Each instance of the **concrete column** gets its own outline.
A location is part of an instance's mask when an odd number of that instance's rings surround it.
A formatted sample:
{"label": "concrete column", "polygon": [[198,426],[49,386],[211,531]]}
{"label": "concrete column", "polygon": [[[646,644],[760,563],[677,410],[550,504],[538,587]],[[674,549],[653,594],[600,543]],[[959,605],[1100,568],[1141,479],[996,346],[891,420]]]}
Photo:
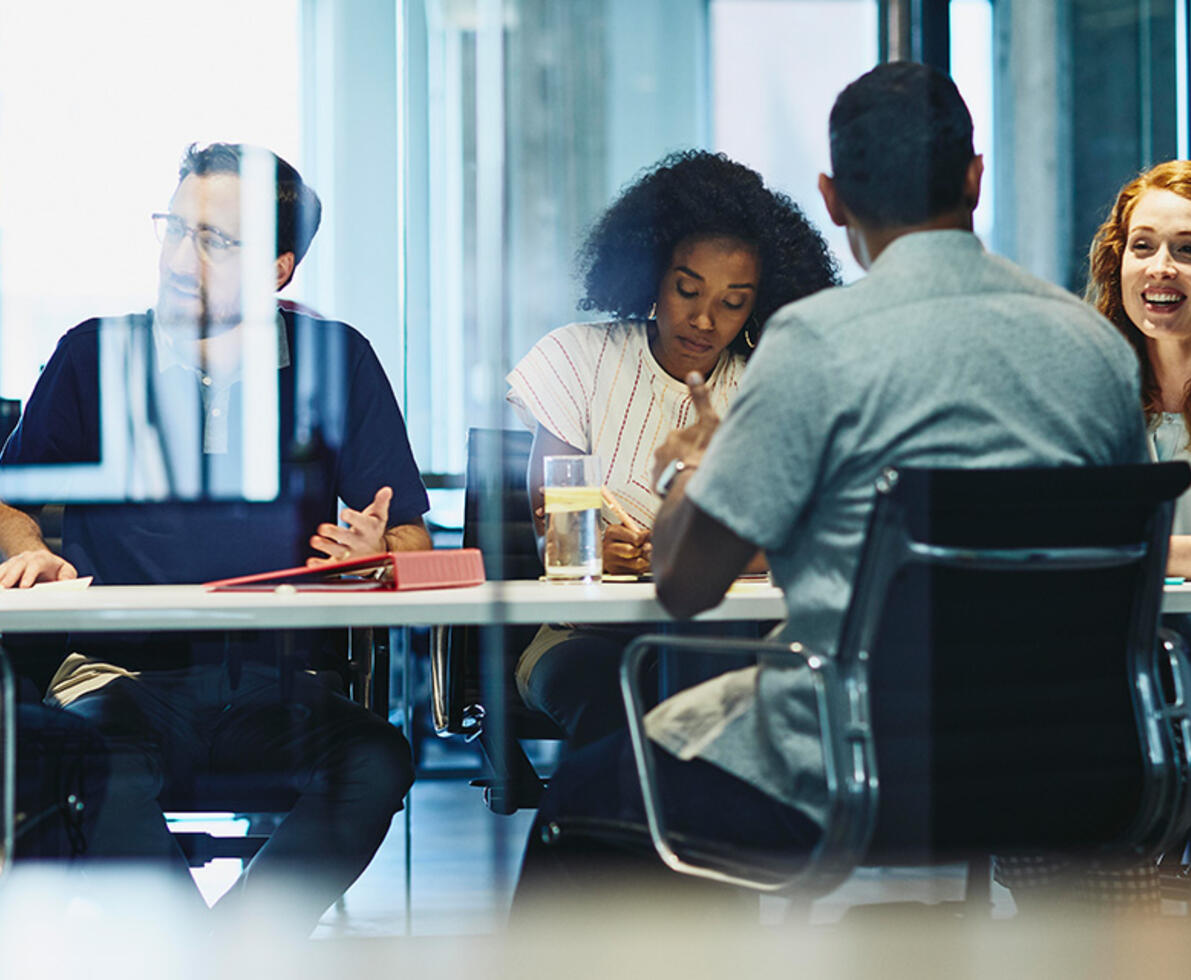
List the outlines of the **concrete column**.
{"label": "concrete column", "polygon": [[999,0],[994,6],[994,56],[995,140],[999,149],[996,194],[996,249],[1041,277],[1068,286],[1068,252],[1072,229],[1071,117],[1072,103],[1067,0]]}

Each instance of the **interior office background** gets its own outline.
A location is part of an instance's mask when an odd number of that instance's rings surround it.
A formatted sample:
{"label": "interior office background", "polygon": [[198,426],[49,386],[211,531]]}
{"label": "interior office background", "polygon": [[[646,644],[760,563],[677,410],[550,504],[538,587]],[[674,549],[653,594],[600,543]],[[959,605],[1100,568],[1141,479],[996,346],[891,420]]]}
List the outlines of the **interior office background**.
{"label": "interior office background", "polygon": [[359,327],[376,347],[405,409],[416,454],[434,483],[458,483],[468,426],[512,424],[502,402],[504,373],[545,331],[580,317],[573,256],[591,220],[636,173],[671,150],[697,146],[721,150],[757,168],[827,230],[848,279],[860,274],[818,202],[815,177],[828,167],[826,116],[838,88],[885,56],[918,56],[949,65],[974,111],[977,146],[989,165],[977,228],[990,248],[1075,291],[1081,289],[1088,241],[1118,185],[1144,165],[1187,152],[1187,0],[438,0],[116,0],[0,1],[0,396],[25,399],[60,334],[85,317],[147,308],[155,293],[157,247],[147,214],[167,206],[181,149],[192,140],[243,140],[267,145],[295,163],[325,200],[324,226],[287,295]]}
{"label": "interior office background", "polygon": [[[1082,290],[1087,243],[1121,182],[1148,164],[1187,152],[1188,0],[435,0],[47,0],[0,0],[0,396],[25,400],[61,333],[88,316],[142,310],[154,302],[158,248],[148,215],[167,206],[182,149],[191,141],[240,140],[267,145],[297,165],[325,201],[324,225],[286,296],[358,326],[378,350],[406,414],[416,455],[434,486],[458,485],[469,425],[514,425],[503,404],[505,372],[552,327],[582,317],[572,260],[586,228],[622,185],[667,152],[693,146],[722,150],[762,171],[769,183],[796,199],[827,234],[849,280],[860,274],[819,203],[815,177],[829,166],[825,120],[837,90],[882,58],[907,54],[949,66],[971,106],[987,176],[976,228],[990,248],[1073,290]],[[436,513],[446,524],[458,520],[458,493],[435,490]],[[388,910],[390,884],[382,879],[375,906]],[[506,829],[511,855],[524,837]],[[516,874],[512,857],[501,880]]]}

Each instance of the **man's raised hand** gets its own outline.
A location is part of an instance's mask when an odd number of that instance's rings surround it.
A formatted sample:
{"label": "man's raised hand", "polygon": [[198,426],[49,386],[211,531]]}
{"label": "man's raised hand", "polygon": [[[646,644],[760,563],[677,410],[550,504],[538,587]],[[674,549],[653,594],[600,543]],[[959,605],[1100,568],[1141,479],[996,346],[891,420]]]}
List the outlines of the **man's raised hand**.
{"label": "man's raised hand", "polygon": [[315,566],[373,554],[387,550],[385,534],[388,524],[388,513],[393,493],[390,487],[386,486],[379,489],[370,503],[361,512],[346,507],[340,515],[346,527],[327,523],[319,524],[309,543],[314,550],[323,552],[327,557],[312,557],[307,559],[307,566]]}
{"label": "man's raised hand", "polygon": [[685,378],[696,414],[696,421],[686,428],[672,431],[655,452],[654,481],[658,479],[668,464],[675,459],[680,459],[690,468],[698,467],[704,452],[720,422],[719,416],[711,405],[710,394],[703,377],[699,372],[692,372]]}

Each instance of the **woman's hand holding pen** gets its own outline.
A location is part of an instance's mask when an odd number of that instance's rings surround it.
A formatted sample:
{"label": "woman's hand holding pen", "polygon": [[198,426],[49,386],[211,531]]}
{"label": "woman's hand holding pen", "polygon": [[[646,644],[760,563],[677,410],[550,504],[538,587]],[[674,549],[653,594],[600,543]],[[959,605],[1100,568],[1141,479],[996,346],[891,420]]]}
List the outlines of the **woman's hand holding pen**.
{"label": "woman's hand holding pen", "polygon": [[631,517],[605,487],[602,492],[606,507],[619,519],[619,523],[611,523],[606,526],[603,538],[603,571],[609,574],[644,574],[650,570],[652,545],[650,532]]}

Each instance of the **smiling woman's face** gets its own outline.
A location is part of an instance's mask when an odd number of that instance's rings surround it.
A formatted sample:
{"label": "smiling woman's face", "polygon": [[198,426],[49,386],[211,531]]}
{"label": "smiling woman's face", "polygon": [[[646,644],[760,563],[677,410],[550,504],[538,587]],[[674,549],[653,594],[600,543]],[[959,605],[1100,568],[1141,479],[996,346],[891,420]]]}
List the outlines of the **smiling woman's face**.
{"label": "smiling woman's face", "polygon": [[667,373],[682,381],[690,371],[699,371],[706,377],[714,367],[721,353],[743,328],[752,312],[760,279],[760,261],[755,249],[742,241],[730,238],[690,238],[679,243],[659,284],[657,302],[657,331],[650,341],[654,357]]}
{"label": "smiling woman's face", "polygon": [[1122,305],[1131,322],[1147,337],[1150,344],[1172,342],[1191,343],[1191,201],[1169,190],[1154,189],[1144,192],[1133,207],[1121,267]]}

